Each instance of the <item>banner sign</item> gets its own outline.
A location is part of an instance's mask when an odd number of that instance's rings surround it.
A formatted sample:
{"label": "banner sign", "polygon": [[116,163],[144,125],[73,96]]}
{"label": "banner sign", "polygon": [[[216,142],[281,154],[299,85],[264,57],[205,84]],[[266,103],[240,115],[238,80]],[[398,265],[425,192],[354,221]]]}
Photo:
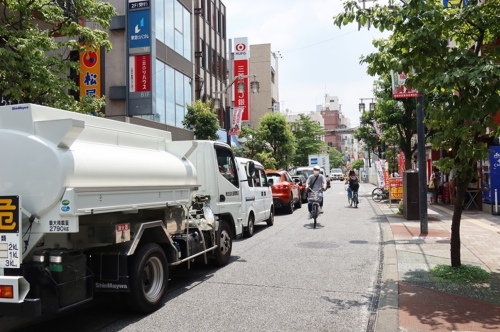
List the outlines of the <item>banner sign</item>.
{"label": "banner sign", "polygon": [[80,63],[80,76],[79,81],[80,93],[80,97],[87,96],[101,97],[101,87],[102,83],[101,72],[101,56],[100,49],[93,51],[89,50],[88,46],[85,44],[86,51],[80,53],[79,57]]}
{"label": "banner sign", "polygon": [[150,54],[140,55],[130,56],[129,63],[129,92],[147,92],[151,91],[151,63]]}
{"label": "banner sign", "polygon": [[405,170],[405,155],[403,151],[401,149],[398,156],[398,157],[399,175],[402,176],[402,175]]}
{"label": "banner sign", "polygon": [[390,194],[390,198],[393,199],[403,199],[403,178],[401,177],[397,177],[395,178],[390,178],[389,180]]}
{"label": "banner sign", "polygon": [[150,9],[145,10],[129,11],[129,49],[132,51],[129,53],[142,52],[150,52],[151,40],[151,30]]}
{"label": "banner sign", "polygon": [[419,95],[418,91],[414,89],[408,88],[405,83],[406,83],[406,75],[404,72],[398,73],[391,71],[392,87],[392,94],[393,98],[409,98],[418,97]]}
{"label": "banner sign", "polygon": [[374,122],[374,126],[377,136],[378,134],[379,139],[380,137],[381,139],[382,131],[380,127],[380,123],[376,121]]}
{"label": "banner sign", "polygon": [[374,161],[376,168],[378,179],[378,183],[379,183],[378,187],[383,188],[385,187],[385,182],[383,169],[381,164],[380,160],[376,160],[378,161]]}
{"label": "banner sign", "polygon": [[[244,76],[249,75],[249,54],[250,52],[248,42],[248,38],[235,38],[234,65],[234,75],[237,76],[241,75]],[[250,121],[249,92],[249,81],[248,77],[238,80],[234,84],[234,103],[235,107],[243,108],[242,121]],[[243,93],[238,93],[238,89],[237,86],[240,81],[244,82],[245,88]]]}
{"label": "banner sign", "polygon": [[233,109],[232,121],[231,128],[229,132],[229,135],[239,135],[241,132],[241,123],[242,119],[243,109],[238,107]]}
{"label": "banner sign", "polygon": [[384,173],[383,171],[385,186],[383,187],[387,190],[389,190],[389,171],[388,169],[384,169]]}

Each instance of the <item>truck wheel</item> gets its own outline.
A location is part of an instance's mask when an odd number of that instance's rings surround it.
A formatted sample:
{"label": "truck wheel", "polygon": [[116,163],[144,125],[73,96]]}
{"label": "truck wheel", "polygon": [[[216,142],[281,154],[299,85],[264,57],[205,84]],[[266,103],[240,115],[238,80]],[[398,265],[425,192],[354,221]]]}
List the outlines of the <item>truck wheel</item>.
{"label": "truck wheel", "polygon": [[232,249],[232,238],[231,233],[232,235],[231,229],[229,225],[226,221],[221,221],[221,228],[219,234],[218,232],[219,237],[217,245],[218,247],[215,251],[215,264],[218,266],[222,266],[227,264],[230,258]]}
{"label": "truck wheel", "polygon": [[254,228],[255,220],[253,213],[250,213],[250,215],[248,221],[248,225],[244,230],[246,238],[247,237],[252,237],[254,233]]}
{"label": "truck wheel", "polygon": [[164,252],[160,246],[154,243],[148,243],[138,247],[134,254],[131,257],[131,263],[129,268],[130,288],[130,293],[126,293],[126,302],[131,309],[144,313],[148,313],[157,310],[162,304],[162,300],[165,294],[167,288],[168,278],[168,269],[167,260]]}
{"label": "truck wheel", "polygon": [[274,222],[274,207],[271,207],[270,211],[270,215],[269,219],[266,220],[268,226],[273,226]]}
{"label": "truck wheel", "polygon": [[292,214],[294,209],[293,199],[293,195],[290,196],[290,200],[289,202],[285,208],[286,213],[288,214]]}

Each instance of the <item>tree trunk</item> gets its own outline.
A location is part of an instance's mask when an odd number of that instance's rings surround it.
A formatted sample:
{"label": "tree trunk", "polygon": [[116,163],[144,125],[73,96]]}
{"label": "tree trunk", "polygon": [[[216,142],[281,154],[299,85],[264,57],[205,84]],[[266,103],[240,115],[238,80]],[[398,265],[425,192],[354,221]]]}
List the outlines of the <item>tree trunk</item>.
{"label": "tree trunk", "polygon": [[[412,160],[412,148],[410,144],[409,146],[405,146],[404,152],[405,154],[405,170],[413,169],[412,168],[411,162]],[[402,174],[399,176],[403,176]]]}
{"label": "tree trunk", "polygon": [[461,266],[461,249],[460,230],[461,216],[463,209],[463,203],[468,183],[459,182],[461,183],[457,183],[457,188],[454,207],[454,210],[452,218],[451,233],[450,249],[451,267],[457,267]]}

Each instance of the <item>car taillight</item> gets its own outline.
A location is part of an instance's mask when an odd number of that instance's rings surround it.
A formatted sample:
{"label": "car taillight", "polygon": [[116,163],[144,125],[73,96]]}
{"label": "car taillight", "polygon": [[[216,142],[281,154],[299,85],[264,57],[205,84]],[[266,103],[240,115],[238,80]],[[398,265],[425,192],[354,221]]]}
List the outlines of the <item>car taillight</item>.
{"label": "car taillight", "polygon": [[13,286],[11,285],[0,285],[0,298],[13,298]]}
{"label": "car taillight", "polygon": [[290,187],[287,185],[274,185],[274,188],[279,189],[287,189]]}

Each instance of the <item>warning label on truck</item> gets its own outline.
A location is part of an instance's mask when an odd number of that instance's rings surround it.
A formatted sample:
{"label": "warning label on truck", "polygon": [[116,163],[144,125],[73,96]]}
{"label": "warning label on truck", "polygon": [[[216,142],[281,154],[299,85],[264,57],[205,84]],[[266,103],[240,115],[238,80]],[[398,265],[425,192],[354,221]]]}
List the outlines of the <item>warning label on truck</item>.
{"label": "warning label on truck", "polygon": [[21,227],[20,206],[20,200],[19,196],[0,196],[0,268],[20,267],[21,249],[20,241]]}

